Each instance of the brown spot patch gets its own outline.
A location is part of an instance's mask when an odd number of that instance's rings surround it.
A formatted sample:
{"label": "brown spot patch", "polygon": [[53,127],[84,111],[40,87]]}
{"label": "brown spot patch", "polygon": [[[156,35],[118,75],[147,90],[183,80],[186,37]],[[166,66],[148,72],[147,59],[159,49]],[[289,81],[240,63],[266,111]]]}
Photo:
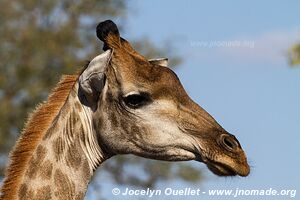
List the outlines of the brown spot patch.
{"label": "brown spot patch", "polygon": [[26,173],[29,178],[34,179],[36,178],[38,171],[38,169],[41,169],[41,164],[43,161],[45,157],[47,151],[46,148],[40,145],[39,145],[35,153],[32,157],[29,163],[29,167],[27,169]]}
{"label": "brown spot patch", "polygon": [[56,187],[54,192],[55,196],[59,199],[74,199],[75,197],[75,186],[74,182],[70,180],[66,174],[62,173],[62,171],[58,169],[55,171],[54,178],[54,182]]}
{"label": "brown spot patch", "polygon": [[41,145],[40,144],[37,148],[36,153],[36,157],[39,158],[43,158],[45,155],[47,151],[47,149]]}
{"label": "brown spot patch", "polygon": [[69,148],[67,152],[66,158],[66,162],[68,166],[73,168],[77,170],[80,166],[82,160],[81,155],[78,149],[79,147],[74,144],[72,144]]}
{"label": "brown spot patch", "polygon": [[42,165],[40,174],[42,178],[46,179],[50,179],[52,175],[53,165],[49,160],[46,160]]}
{"label": "brown spot patch", "polygon": [[45,186],[43,187],[42,187],[38,189],[37,190],[35,196],[36,197],[31,199],[38,200],[50,200],[51,198],[51,190],[50,186]]}
{"label": "brown spot patch", "polygon": [[80,139],[83,143],[84,145],[86,143],[85,134],[82,126],[81,126],[79,131],[79,135]]}
{"label": "brown spot patch", "polygon": [[20,186],[18,194],[20,200],[31,200],[34,194],[32,189],[29,189],[27,185],[24,183]]}
{"label": "brown spot patch", "polygon": [[58,161],[61,157],[64,151],[65,142],[63,141],[61,137],[59,137],[55,140],[54,141],[52,145],[53,150],[56,161]]}
{"label": "brown spot patch", "polygon": [[85,179],[86,180],[88,181],[89,180],[91,176],[91,172],[89,164],[86,158],[83,162],[82,169],[82,173],[84,174],[82,174]]}

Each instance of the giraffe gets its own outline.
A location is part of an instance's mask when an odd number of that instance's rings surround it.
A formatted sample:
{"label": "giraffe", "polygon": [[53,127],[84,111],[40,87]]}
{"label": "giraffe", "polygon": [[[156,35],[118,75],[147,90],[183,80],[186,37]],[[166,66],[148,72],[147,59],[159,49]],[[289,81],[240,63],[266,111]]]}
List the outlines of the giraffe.
{"label": "giraffe", "polygon": [[10,156],[10,161],[0,195],[0,200],[17,199],[21,200],[64,199],[83,199],[94,171],[106,160],[118,154],[131,154],[152,159],[171,161],[181,161],[194,160],[205,163],[212,172],[220,176],[247,176],[250,172],[246,156],[238,140],[219,125],[216,120],[188,96],[175,73],[167,67],[167,59],[157,59],[149,60],[134,50],[130,43],[120,36],[117,26],[109,19],[97,25],[97,37],[104,42],[103,53],[92,59],[82,72],[75,75],[64,76],[50,95],[47,101],[36,108],[27,123]]}

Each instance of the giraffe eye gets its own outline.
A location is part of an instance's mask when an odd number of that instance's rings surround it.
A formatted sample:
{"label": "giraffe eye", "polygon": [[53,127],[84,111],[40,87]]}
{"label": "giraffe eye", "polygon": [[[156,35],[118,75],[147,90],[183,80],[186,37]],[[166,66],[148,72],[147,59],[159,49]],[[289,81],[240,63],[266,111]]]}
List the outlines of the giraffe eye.
{"label": "giraffe eye", "polygon": [[137,94],[131,94],[124,97],[123,98],[124,103],[129,107],[135,109],[139,108],[150,103],[151,100],[149,94],[144,92]]}

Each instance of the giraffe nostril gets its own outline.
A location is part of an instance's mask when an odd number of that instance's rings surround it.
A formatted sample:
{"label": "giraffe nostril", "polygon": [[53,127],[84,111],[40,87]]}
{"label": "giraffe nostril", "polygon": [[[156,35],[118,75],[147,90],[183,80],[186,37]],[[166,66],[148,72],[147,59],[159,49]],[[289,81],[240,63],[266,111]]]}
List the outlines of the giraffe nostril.
{"label": "giraffe nostril", "polygon": [[234,151],[238,149],[239,147],[239,145],[235,138],[230,136],[231,135],[227,135],[223,134],[221,137],[221,144],[226,148],[231,151]]}

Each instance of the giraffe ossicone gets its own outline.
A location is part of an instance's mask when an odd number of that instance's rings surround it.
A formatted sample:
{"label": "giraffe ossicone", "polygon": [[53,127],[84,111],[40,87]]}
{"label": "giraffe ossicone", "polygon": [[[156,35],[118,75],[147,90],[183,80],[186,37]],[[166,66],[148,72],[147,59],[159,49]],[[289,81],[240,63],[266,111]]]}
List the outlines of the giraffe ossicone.
{"label": "giraffe ossicone", "polygon": [[136,51],[125,39],[121,38],[117,27],[112,21],[108,20],[97,25],[97,37],[104,42],[103,48],[105,52],[94,58],[83,71],[78,75],[65,76],[51,94],[46,102],[38,107],[31,116],[26,125],[12,152],[0,196],[0,200],[51,199],[83,199],[89,182],[95,169],[104,161],[117,154],[132,154],[147,158],[169,161],[180,161],[195,160],[205,163],[212,172],[220,176],[247,176],[250,172],[246,156],[238,140],[219,125],[216,120],[188,96],[175,73],[169,67],[166,59],[160,59],[148,60]]}

